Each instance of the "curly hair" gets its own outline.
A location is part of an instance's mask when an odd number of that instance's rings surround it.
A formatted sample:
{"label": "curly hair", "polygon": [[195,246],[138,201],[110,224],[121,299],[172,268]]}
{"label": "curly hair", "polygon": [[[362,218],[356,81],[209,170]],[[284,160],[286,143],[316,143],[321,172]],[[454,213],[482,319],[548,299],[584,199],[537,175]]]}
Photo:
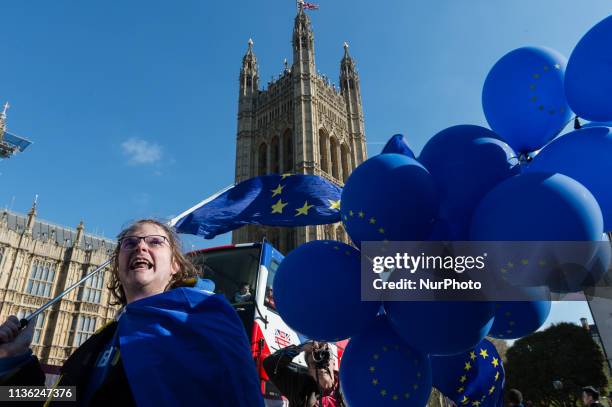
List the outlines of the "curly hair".
{"label": "curly hair", "polygon": [[190,278],[198,277],[200,274],[195,267],[186,257],[181,250],[181,244],[179,239],[174,230],[164,223],[154,219],[142,219],[134,222],[120,232],[117,237],[118,243],[115,248],[111,257],[110,269],[111,273],[111,278],[107,286],[115,300],[110,302],[113,305],[127,305],[127,299],[125,293],[118,275],[119,260],[119,253],[121,249],[121,242],[123,238],[131,233],[137,227],[144,224],[152,224],[162,229],[165,233],[168,239],[172,254],[172,261],[176,262],[179,267],[179,271],[173,275],[171,280],[165,290],[166,291],[178,285],[183,281]]}

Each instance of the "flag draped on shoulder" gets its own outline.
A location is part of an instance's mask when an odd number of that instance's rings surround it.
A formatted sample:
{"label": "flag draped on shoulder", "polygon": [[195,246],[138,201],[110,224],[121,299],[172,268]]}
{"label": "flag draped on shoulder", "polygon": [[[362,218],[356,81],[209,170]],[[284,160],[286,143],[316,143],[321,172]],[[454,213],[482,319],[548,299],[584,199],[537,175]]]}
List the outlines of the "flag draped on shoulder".
{"label": "flag draped on shoulder", "polygon": [[259,381],[244,328],[238,316],[229,303],[220,295],[196,288],[178,288],[128,304],[118,323],[121,356],[128,381],[136,404],[140,406],[185,406],[192,405],[213,406],[264,407],[259,385]]}
{"label": "flag draped on shoulder", "polygon": [[218,235],[235,229],[247,224],[293,227],[298,226],[335,223],[340,221],[340,199],[342,188],[318,176],[303,174],[285,174],[281,175],[271,174],[248,179],[230,188],[214,198],[175,218],[171,223],[178,233],[198,235],[211,239]]}

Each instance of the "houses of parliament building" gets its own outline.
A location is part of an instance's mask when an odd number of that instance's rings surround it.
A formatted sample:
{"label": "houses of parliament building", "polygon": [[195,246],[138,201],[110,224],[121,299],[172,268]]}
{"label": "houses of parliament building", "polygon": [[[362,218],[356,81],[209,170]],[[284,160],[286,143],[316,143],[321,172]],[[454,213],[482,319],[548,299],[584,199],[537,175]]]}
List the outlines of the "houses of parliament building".
{"label": "houses of parliament building", "polygon": [[[249,39],[239,75],[238,122],[237,130],[235,182],[239,182],[255,176],[271,173],[290,173],[318,175],[339,185],[343,184],[352,170],[367,158],[366,143],[359,77],[355,62],[349,52],[348,44],[344,43],[344,53],[340,63],[339,87],[332,85],[326,77],[318,73],[316,68],[314,34],[309,17],[301,5],[294,22],[292,38],[293,61],[290,65],[285,61],[285,67],[277,79],[268,83],[265,90],[260,89],[259,71],[253,41]],[[348,242],[348,237],[341,224],[289,228],[246,226],[234,232],[232,239],[233,243],[260,241],[264,237],[285,254],[298,245],[308,241],[320,239],[332,239]]]}
{"label": "houses of parliament building", "polygon": [[[108,259],[115,246],[115,241],[85,233],[83,221],[74,229],[37,219],[37,206],[35,202],[28,214],[21,214],[6,210],[0,211],[0,320],[4,321],[9,315],[16,315],[21,319],[31,313]],[[110,272],[102,271],[71,292],[37,317],[32,347],[33,352],[38,356],[42,363],[59,366],[96,330],[114,318],[119,307],[110,304],[111,294],[107,287]]]}

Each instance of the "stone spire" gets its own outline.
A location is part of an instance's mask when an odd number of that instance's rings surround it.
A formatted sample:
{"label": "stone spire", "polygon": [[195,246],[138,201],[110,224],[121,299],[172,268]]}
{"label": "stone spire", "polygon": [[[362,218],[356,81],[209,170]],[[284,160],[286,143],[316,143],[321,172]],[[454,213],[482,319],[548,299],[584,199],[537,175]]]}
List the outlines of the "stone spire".
{"label": "stone spire", "polygon": [[32,233],[32,229],[37,215],[37,203],[38,195],[36,195],[31,208],[28,214],[26,226],[26,232],[31,234]]}
{"label": "stone spire", "polygon": [[257,59],[253,49],[253,40],[249,38],[248,42],[247,51],[243,57],[240,75],[240,87],[241,95],[246,96],[252,96],[258,89],[258,70]]}
{"label": "stone spire", "polygon": [[314,44],[314,35],[309,17],[304,11],[302,3],[300,3],[298,12],[295,18],[292,43],[293,43],[293,67],[298,69],[298,72],[305,72],[316,73],[315,65]]}

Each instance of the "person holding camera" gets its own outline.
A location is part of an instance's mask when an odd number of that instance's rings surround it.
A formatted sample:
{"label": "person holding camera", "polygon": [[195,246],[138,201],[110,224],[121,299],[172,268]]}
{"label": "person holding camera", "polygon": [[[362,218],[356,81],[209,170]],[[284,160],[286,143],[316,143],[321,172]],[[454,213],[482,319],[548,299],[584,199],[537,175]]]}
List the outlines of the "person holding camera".
{"label": "person holding camera", "polygon": [[[266,372],[273,383],[289,401],[290,407],[345,407],[339,385],[338,378],[331,365],[331,352],[327,343],[320,342],[310,342],[303,345],[293,345],[279,350],[265,359],[263,363]],[[296,367],[291,365],[292,360],[302,352],[305,352],[305,358],[307,366],[307,372],[300,372]]]}

